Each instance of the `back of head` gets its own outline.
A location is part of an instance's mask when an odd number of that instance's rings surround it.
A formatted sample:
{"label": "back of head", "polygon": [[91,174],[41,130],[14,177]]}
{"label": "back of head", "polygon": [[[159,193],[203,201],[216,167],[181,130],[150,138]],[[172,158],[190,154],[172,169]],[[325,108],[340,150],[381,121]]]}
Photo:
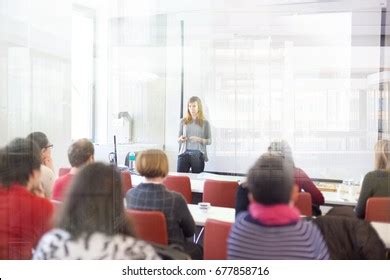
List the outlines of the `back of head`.
{"label": "back of head", "polygon": [[283,140],[281,141],[275,141],[271,142],[269,148],[268,146],[268,151],[270,152],[274,152],[281,153],[285,158],[286,159],[291,161],[294,166],[294,159],[293,161],[292,151],[290,146],[287,141]]}
{"label": "back of head", "polygon": [[100,232],[109,235],[120,234],[129,235],[133,235],[133,230],[124,210],[122,189],[120,173],[112,166],[101,163],[94,163],[85,166],[77,174],[72,182],[68,193],[65,199],[64,206],[59,216],[57,217],[56,226],[70,232],[73,238],[77,238],[83,233],[88,233]]}
{"label": "back of head", "polygon": [[380,140],[376,143],[375,148],[375,169],[378,169],[385,170],[390,168],[390,161],[389,163],[390,157],[390,141],[388,140]]}
{"label": "back of head", "polygon": [[38,146],[41,149],[43,149],[49,146],[49,141],[46,135],[42,132],[31,132],[27,137],[27,139],[34,141]]}
{"label": "back of head", "polygon": [[71,145],[68,150],[68,158],[70,163],[72,167],[79,167],[86,163],[90,158],[94,156],[94,147],[92,143],[92,142],[87,139],[83,138],[78,140]]}
{"label": "back of head", "polygon": [[21,138],[17,138],[12,140],[8,145],[0,149],[0,185],[7,187],[14,183],[18,183],[25,186],[28,182],[30,177],[34,170],[39,170],[41,165],[40,156],[40,150],[36,144],[30,140]]}
{"label": "back of head", "polygon": [[167,176],[169,169],[168,160],[166,154],[161,150],[155,149],[146,150],[141,152],[137,157],[136,162],[136,169],[140,175],[149,178],[156,178],[160,177],[163,178]]}
{"label": "back of head", "polygon": [[255,201],[264,205],[285,204],[289,204],[294,183],[293,166],[290,161],[285,159],[283,155],[279,153],[265,153],[260,157],[248,172],[247,181],[247,186]]}

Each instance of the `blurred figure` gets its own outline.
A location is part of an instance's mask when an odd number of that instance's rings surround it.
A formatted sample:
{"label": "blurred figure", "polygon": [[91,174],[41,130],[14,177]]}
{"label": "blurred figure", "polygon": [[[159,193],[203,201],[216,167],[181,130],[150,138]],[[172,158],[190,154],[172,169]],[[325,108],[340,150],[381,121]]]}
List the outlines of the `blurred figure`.
{"label": "blurred figure", "polygon": [[299,210],[293,206],[294,186],[294,168],[292,163],[279,153],[266,153],[261,156],[249,171],[247,178],[247,186],[250,192],[250,204],[248,210],[239,214],[236,219],[228,238],[228,259],[235,259],[316,259],[329,259],[328,250],[322,235],[318,228],[310,222],[301,220]]}
{"label": "blurred figure", "polygon": [[52,199],[59,201],[62,201],[66,192],[67,191],[74,176],[82,166],[94,162],[94,147],[91,141],[85,139],[80,139],[75,142],[69,147],[68,152],[68,159],[71,166],[72,167],[69,173],[64,175],[60,177],[54,182],[52,195]]}
{"label": "blurred figure", "polygon": [[134,188],[130,189],[126,195],[127,208],[141,210],[160,211],[164,213],[167,222],[168,238],[169,244],[177,244],[183,247],[185,253],[189,254],[192,259],[203,259],[203,251],[202,247],[194,243],[190,240],[195,233],[195,223],[184,198],[181,194],[169,190],[163,185],[163,181],[168,173],[168,160],[166,155],[162,150],[152,150],[141,151],[136,160],[136,170],[140,175],[145,177],[145,181]]}
{"label": "blurred figure", "polygon": [[[296,167],[292,155],[291,149],[286,141],[273,141],[268,148],[268,152],[276,152],[280,153],[293,165],[294,169],[294,180],[299,192],[303,191],[311,194],[312,200],[312,204],[313,215],[317,216],[321,215],[320,205],[324,205],[324,198],[320,190],[316,186],[306,173],[300,168]],[[236,206],[236,215],[242,211],[246,211],[248,207],[249,203],[248,194],[248,189],[246,189],[245,184],[240,185],[237,191]]]}
{"label": "blurred figure", "polygon": [[50,198],[51,196],[53,184],[56,177],[54,170],[54,167],[51,152],[52,152],[53,144],[50,143],[46,135],[42,132],[33,132],[27,136],[27,139],[34,141],[37,144],[41,151],[41,184],[44,194],[45,198]]}
{"label": "blurred figure", "polygon": [[53,211],[53,206],[47,199],[38,197],[32,194],[31,190],[40,184],[41,151],[35,143],[27,139],[17,138],[9,143],[6,147],[0,149],[0,259],[31,259],[32,255],[32,250],[36,245],[40,237],[49,229]]}
{"label": "blurred figure", "polygon": [[104,259],[108,260],[121,259],[159,259],[152,246],[134,237],[134,231],[123,205],[123,198],[120,173],[114,167],[100,163],[94,163],[86,166],[78,172],[65,199],[64,205],[56,219],[55,228],[43,236],[34,254],[34,259]]}
{"label": "blurred figure", "polygon": [[390,196],[390,140],[379,140],[375,146],[375,170],[368,173],[364,177],[361,189],[360,194],[355,211],[357,217],[363,219],[365,218],[365,213],[367,200],[371,197],[386,197]]}

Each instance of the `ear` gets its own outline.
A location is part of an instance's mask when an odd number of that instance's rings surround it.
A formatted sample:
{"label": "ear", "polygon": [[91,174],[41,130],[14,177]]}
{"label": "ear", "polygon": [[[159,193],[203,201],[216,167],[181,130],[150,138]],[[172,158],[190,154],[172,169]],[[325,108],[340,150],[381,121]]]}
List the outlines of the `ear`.
{"label": "ear", "polygon": [[249,202],[254,202],[255,201],[253,197],[252,193],[248,193],[248,196]]}
{"label": "ear", "polygon": [[96,160],[94,160],[94,155],[91,155],[88,160],[88,163],[92,163]]}
{"label": "ear", "polygon": [[294,184],[291,192],[290,203],[290,204],[294,205],[297,202],[299,194],[299,188],[297,184]]}

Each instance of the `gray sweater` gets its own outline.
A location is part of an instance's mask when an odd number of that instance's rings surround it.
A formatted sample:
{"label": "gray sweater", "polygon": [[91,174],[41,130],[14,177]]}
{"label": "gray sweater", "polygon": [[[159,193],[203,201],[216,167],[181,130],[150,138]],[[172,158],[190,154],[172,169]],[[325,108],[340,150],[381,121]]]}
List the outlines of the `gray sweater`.
{"label": "gray sweater", "polygon": [[356,216],[363,219],[365,217],[366,203],[369,197],[390,197],[390,172],[382,170],[376,170],[366,174],[363,181],[361,190],[357,205],[355,209]]}
{"label": "gray sweater", "polygon": [[183,135],[187,137],[196,136],[201,138],[206,139],[205,143],[200,143],[193,141],[188,140],[188,141],[179,143],[179,155],[184,153],[187,150],[198,150],[203,153],[206,162],[208,161],[206,145],[211,145],[211,131],[209,122],[206,120],[204,121],[203,126],[198,125],[197,123],[193,121],[188,124],[184,124],[184,118],[180,122],[179,133],[178,135],[179,137]]}

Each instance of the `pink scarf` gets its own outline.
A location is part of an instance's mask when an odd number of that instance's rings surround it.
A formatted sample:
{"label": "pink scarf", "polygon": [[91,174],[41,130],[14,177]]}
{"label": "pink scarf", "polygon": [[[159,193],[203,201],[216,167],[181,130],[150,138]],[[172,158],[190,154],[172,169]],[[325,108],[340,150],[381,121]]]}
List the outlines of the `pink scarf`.
{"label": "pink scarf", "polygon": [[296,222],[300,219],[300,212],[296,207],[292,207],[286,204],[279,204],[268,206],[258,203],[252,202],[249,207],[249,212],[252,217],[256,220],[260,222],[265,225],[283,225],[290,224]]}

